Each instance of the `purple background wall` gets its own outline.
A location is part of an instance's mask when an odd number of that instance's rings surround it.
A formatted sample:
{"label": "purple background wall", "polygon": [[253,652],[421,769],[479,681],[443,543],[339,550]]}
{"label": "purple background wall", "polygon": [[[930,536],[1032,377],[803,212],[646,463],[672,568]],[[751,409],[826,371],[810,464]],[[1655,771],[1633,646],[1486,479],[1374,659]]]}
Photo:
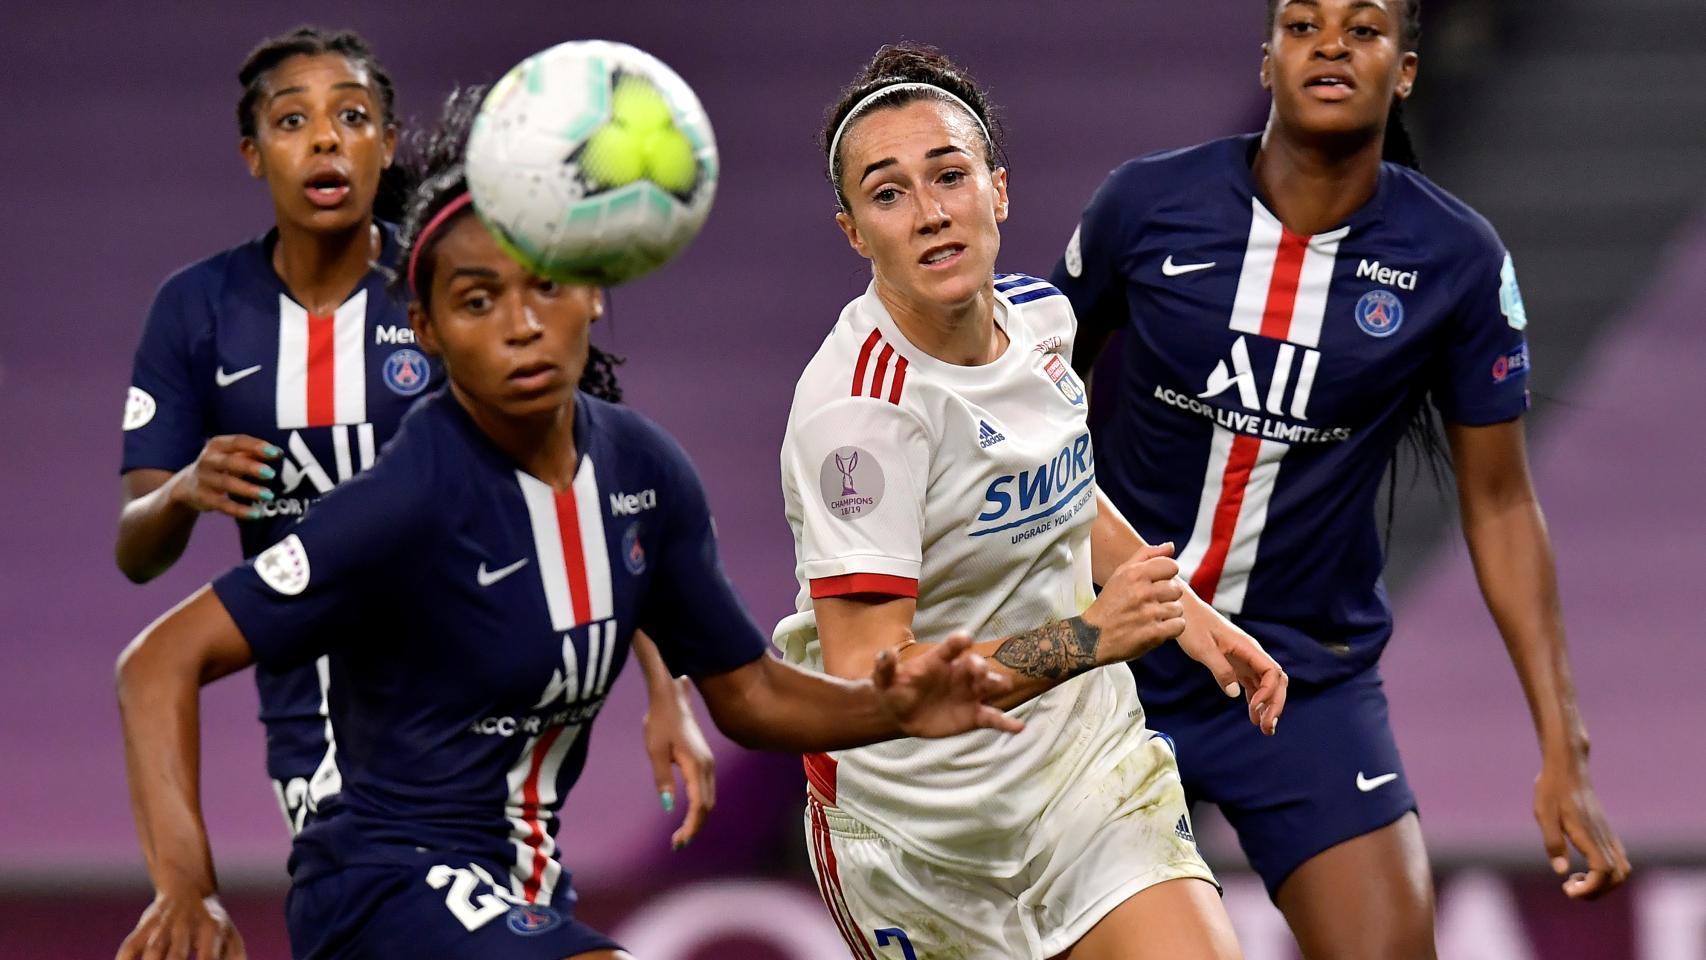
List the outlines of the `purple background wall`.
{"label": "purple background wall", "polygon": [[[1243,130],[1261,110],[1256,78],[1261,5],[1239,0],[1170,4],[1091,0],[1063,8],[1020,2],[618,4],[510,3],[449,6],[368,0],[349,4],[176,4],[168,12],[106,2],[15,11],[5,70],[1,171],[9,223],[0,243],[0,450],[0,543],[6,559],[0,597],[0,882],[19,885],[114,884],[142,895],[110,685],[112,658],[138,628],[237,557],[227,523],[210,518],[175,571],[148,587],[130,587],[112,566],[119,414],[140,320],[155,286],[173,268],[261,231],[271,218],[264,190],[247,179],[235,153],[235,67],[254,40],[305,20],[358,28],[372,40],[399,85],[403,116],[429,119],[450,83],[489,80],[527,53],[565,38],[599,36],[636,43],[665,59],[695,86],[716,124],[725,170],[715,214],[692,250],[663,273],[619,292],[601,343],[631,357],[622,375],[631,400],[679,436],[706,475],[731,573],[760,621],[770,623],[790,606],[792,556],[777,485],[776,452],[794,379],[845,300],[864,287],[865,268],[838,236],[813,140],[824,105],[879,43],[902,37],[939,43],[982,75],[1005,110],[1014,204],[1002,267],[1036,272],[1050,269],[1088,194],[1112,165],[1135,153]],[[1706,410],[1695,383],[1703,360],[1690,326],[1706,293],[1706,225],[1678,240],[1579,383],[1539,382],[1573,402],[1535,437],[1536,480],[1548,506],[1602,797],[1634,850],[1676,861],[1706,857],[1706,778],[1691,734],[1706,723],[1696,678],[1706,673],[1693,578],[1706,564],[1697,486],[1706,462],[1685,436]],[[1400,602],[1400,628],[1385,675],[1433,850],[1447,858],[1541,863],[1527,805],[1537,760],[1525,708],[1457,545]],[[639,691],[628,681],[605,713],[587,776],[570,802],[565,856],[583,880],[615,891],[786,863],[798,870],[798,762],[720,747],[723,802],[704,841],[672,857],[638,748]],[[204,800],[223,877],[280,882],[286,841],[262,769],[249,679],[222,682],[205,697]],[[28,898],[0,893],[0,906],[31,911]],[[1548,334],[1531,292],[1532,337]]]}

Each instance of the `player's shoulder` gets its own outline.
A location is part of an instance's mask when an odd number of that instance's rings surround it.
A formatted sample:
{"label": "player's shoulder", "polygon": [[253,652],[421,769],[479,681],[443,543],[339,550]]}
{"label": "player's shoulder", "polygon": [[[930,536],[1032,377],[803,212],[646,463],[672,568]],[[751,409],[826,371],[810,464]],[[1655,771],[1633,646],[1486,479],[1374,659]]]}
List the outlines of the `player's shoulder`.
{"label": "player's shoulder", "polygon": [[157,299],[185,303],[199,299],[211,302],[234,279],[241,281],[256,270],[258,262],[265,260],[263,237],[257,237],[184,265],[170,273],[159,286]]}
{"label": "player's shoulder", "polygon": [[1253,135],[1236,135],[1180,148],[1174,148],[1143,154],[1126,161],[1112,171],[1104,184],[1103,191],[1129,201],[1164,197],[1224,170],[1235,170],[1235,164],[1245,163]]}
{"label": "player's shoulder", "polygon": [[576,398],[578,416],[584,417],[585,429],[598,438],[598,447],[617,460],[610,468],[625,475],[643,479],[661,478],[664,482],[680,480],[683,471],[692,472],[691,460],[677,439],[654,420],[634,408],[580,392]]}
{"label": "player's shoulder", "polygon": [[1486,255],[1503,256],[1503,243],[1493,225],[1471,206],[1415,169],[1389,162],[1384,165],[1386,175],[1393,178],[1391,196],[1385,213],[1388,220],[1405,224],[1431,245],[1450,251],[1458,251],[1477,256]]}
{"label": "player's shoulder", "polygon": [[1069,298],[1049,281],[1021,273],[997,273],[994,286],[996,295],[1008,308],[1008,334],[1016,340],[1030,338],[1040,342],[1052,342],[1057,350],[1063,342],[1069,347],[1077,328],[1077,321]]}

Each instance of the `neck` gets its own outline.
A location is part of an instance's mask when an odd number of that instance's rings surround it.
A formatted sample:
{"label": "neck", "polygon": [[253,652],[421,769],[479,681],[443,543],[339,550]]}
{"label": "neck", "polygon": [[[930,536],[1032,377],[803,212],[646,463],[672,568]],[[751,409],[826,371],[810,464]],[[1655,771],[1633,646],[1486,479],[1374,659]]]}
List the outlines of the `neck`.
{"label": "neck", "polygon": [[451,388],[453,396],[483,433],[524,471],[559,491],[571,489],[578,464],[578,452],[574,438],[575,394],[566,403],[535,415],[519,417],[508,414],[474,397],[452,379]]}
{"label": "neck", "polygon": [[1378,185],[1384,137],[1383,130],[1304,145],[1289,137],[1271,116],[1253,165],[1253,174],[1257,187],[1283,225],[1292,232],[1306,236],[1324,232],[1341,224],[1372,198]]}
{"label": "neck", "polygon": [[1009,338],[994,321],[995,299],[992,279],[966,301],[949,306],[933,303],[920,303],[885,283],[879,273],[876,282],[876,294],[900,330],[911,344],[936,359],[959,366],[979,366],[995,361],[1006,348]]}
{"label": "neck", "polygon": [[272,254],[273,267],[293,297],[311,313],[321,315],[331,314],[364,279],[381,250],[382,238],[370,214],[347,230],[329,234],[307,230],[280,219],[278,226],[278,239]]}

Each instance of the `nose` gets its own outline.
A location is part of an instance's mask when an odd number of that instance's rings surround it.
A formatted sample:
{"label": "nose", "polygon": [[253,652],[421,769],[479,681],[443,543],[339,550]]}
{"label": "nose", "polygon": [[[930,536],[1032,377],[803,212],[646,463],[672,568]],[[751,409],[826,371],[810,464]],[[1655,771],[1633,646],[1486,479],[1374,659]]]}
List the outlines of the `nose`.
{"label": "nose", "polygon": [[951,219],[933,189],[926,186],[915,191],[914,196],[918,222],[918,232],[922,235],[929,235],[942,231],[951,225]]}
{"label": "nose", "polygon": [[312,147],[314,154],[334,154],[339,152],[341,143],[340,135],[335,121],[330,117],[320,117],[312,122],[311,137]]}
{"label": "nose", "polygon": [[533,307],[525,302],[511,304],[506,311],[505,340],[512,345],[521,346],[531,343],[540,337],[544,329]]}
{"label": "nose", "polygon": [[1342,31],[1328,29],[1322,31],[1320,39],[1313,53],[1314,57],[1330,61],[1342,60],[1349,56],[1350,51]]}

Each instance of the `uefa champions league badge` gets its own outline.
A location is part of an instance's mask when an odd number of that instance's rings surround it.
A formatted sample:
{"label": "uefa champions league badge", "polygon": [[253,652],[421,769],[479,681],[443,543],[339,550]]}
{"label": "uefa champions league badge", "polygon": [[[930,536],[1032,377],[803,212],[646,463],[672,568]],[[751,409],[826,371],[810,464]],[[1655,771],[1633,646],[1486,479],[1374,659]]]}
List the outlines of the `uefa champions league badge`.
{"label": "uefa champions league badge", "polygon": [[1511,256],[1507,253],[1503,261],[1500,276],[1500,308],[1511,328],[1520,331],[1525,329],[1528,322],[1524,305]]}
{"label": "uefa champions league badge", "polygon": [[874,456],[867,450],[854,446],[833,449],[820,466],[820,492],[831,515],[842,520],[855,520],[874,511],[881,501],[885,486],[883,470]]}
{"label": "uefa champions league badge", "polygon": [[1379,338],[1390,336],[1398,330],[1404,320],[1404,308],[1396,295],[1385,289],[1373,289],[1364,294],[1356,304],[1355,315],[1359,328],[1368,335]]}
{"label": "uefa champions league badge", "polygon": [[637,576],[644,572],[646,565],[646,556],[640,539],[641,535],[641,522],[635,521],[628,526],[623,535],[622,544],[622,553],[625,565],[630,573]]}
{"label": "uefa champions league badge", "polygon": [[1045,372],[1070,403],[1080,405],[1084,403],[1085,395],[1082,385],[1062,358],[1057,354],[1050,354],[1044,364]]}
{"label": "uefa champions league badge", "polygon": [[132,385],[128,391],[122,423],[123,431],[131,431],[144,426],[152,420],[157,410],[156,401],[149,393]]}
{"label": "uefa champions league badge", "polygon": [[412,348],[402,348],[391,353],[384,362],[383,378],[388,388],[398,395],[406,397],[413,396],[421,392],[429,381],[430,367],[425,356]]}
{"label": "uefa champions league badge", "polygon": [[1076,279],[1081,276],[1083,267],[1081,251],[1081,225],[1074,230],[1064,253],[1063,264],[1068,274]]}
{"label": "uefa champions league badge", "polygon": [[293,596],[301,594],[309,584],[310,578],[309,560],[302,542],[296,534],[292,534],[259,554],[254,560],[254,569],[262,581],[279,594]]}
{"label": "uefa champions league badge", "polygon": [[536,904],[518,904],[511,907],[507,915],[507,925],[512,932],[526,937],[544,933],[560,925],[562,921],[562,915],[549,905]]}

